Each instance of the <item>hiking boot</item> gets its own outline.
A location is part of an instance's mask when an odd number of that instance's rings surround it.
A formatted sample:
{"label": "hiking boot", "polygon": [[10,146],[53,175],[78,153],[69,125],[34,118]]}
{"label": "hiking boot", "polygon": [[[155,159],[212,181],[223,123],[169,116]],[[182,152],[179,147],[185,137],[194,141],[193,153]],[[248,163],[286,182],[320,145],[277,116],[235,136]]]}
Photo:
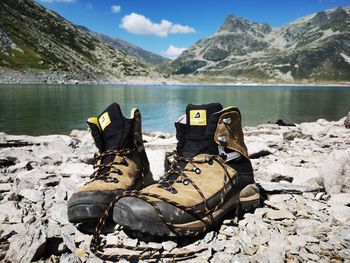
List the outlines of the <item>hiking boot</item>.
{"label": "hiking boot", "polygon": [[91,180],[75,192],[68,202],[68,218],[71,223],[94,223],[99,220],[105,210],[111,202],[126,190],[136,189],[140,189],[154,182],[149,169],[149,164],[143,144],[141,128],[141,115],[138,109],[132,109],[130,120],[124,117],[118,104],[113,103],[98,117],[89,118],[87,122],[89,126],[96,145],[99,151],[95,156],[96,160],[94,167],[95,171],[91,176]]}
{"label": "hiking boot", "polygon": [[177,155],[173,156],[174,160],[170,162],[170,167],[162,179],[155,184],[149,186],[140,191],[126,192],[125,196],[119,199],[114,206],[113,213],[113,221],[130,229],[148,233],[153,235],[170,236],[194,236],[206,231],[213,225],[217,223],[229,212],[249,210],[257,206],[260,200],[259,188],[255,185],[253,171],[244,141],[241,123],[241,115],[238,109],[234,107],[223,109],[221,105],[216,103],[204,105],[188,105],[186,111],[186,121],[176,123],[177,131],[179,126],[182,133],[177,149]]}

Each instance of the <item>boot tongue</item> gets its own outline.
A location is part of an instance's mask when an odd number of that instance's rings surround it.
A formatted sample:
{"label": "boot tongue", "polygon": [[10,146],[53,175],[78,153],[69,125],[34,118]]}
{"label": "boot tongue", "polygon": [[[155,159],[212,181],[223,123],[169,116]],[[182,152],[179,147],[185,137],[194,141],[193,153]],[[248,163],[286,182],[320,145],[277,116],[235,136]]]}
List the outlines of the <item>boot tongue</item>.
{"label": "boot tongue", "polygon": [[197,105],[189,104],[186,109],[186,133],[185,146],[184,144],[182,155],[189,158],[201,153],[216,154],[218,153],[218,148],[214,140],[214,136],[216,128],[219,115],[214,113],[221,111],[223,108],[221,104],[217,103],[210,103],[212,104]]}
{"label": "boot tongue", "polygon": [[130,147],[132,144],[132,139],[131,135],[132,123],[130,119],[126,119],[123,115],[121,111],[120,107],[117,103],[113,103],[98,117],[98,121],[101,129],[101,136],[104,142],[104,150],[124,149]]}

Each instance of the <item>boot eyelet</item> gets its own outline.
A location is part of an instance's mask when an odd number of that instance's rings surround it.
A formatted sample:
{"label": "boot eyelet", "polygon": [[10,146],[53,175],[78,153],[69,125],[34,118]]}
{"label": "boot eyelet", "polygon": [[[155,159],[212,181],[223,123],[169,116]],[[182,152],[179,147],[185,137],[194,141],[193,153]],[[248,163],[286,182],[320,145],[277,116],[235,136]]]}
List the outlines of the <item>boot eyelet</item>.
{"label": "boot eyelet", "polygon": [[218,141],[222,143],[226,143],[227,142],[227,138],[224,136],[219,136],[218,139]]}
{"label": "boot eyelet", "polygon": [[201,172],[201,171],[198,167],[194,167],[193,170],[196,174],[200,174]]}
{"label": "boot eyelet", "polygon": [[231,118],[224,118],[223,121],[223,123],[227,124],[231,124]]}
{"label": "boot eyelet", "polygon": [[176,189],[172,187],[172,188],[169,189],[172,194],[176,194],[177,192],[177,190]]}
{"label": "boot eyelet", "polygon": [[185,186],[189,185],[189,180],[187,179],[183,179],[182,182]]}
{"label": "boot eyelet", "polygon": [[211,164],[212,166],[213,162],[212,158],[208,157],[207,156],[206,161],[210,166]]}
{"label": "boot eyelet", "polygon": [[120,163],[121,164],[125,166],[128,166],[129,165],[127,161],[124,159],[122,159]]}
{"label": "boot eyelet", "polygon": [[223,153],[221,153],[220,156],[224,161],[227,159],[227,155]]}

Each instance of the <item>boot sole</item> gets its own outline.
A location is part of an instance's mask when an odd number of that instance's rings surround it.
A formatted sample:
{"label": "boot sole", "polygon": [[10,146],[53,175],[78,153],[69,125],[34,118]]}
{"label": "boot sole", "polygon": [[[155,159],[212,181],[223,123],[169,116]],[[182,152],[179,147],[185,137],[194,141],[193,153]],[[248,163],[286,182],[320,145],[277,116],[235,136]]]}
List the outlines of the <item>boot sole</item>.
{"label": "boot sole", "polygon": [[[169,228],[161,219],[149,221],[145,220],[137,220],[137,217],[132,215],[132,210],[131,212],[124,207],[116,203],[113,210],[113,220],[117,223],[130,229],[140,231],[140,232],[158,236],[178,236],[173,232]],[[212,216],[216,222],[220,221],[225,215],[236,208],[239,208],[242,213],[255,209],[260,203],[260,193],[258,187],[254,184],[250,184],[230,199],[220,208],[212,214]],[[174,224],[173,226],[177,229],[181,229],[181,232],[194,233],[202,230],[207,225],[203,222],[210,222],[210,217],[208,216],[203,218],[203,220],[198,220],[182,224]]]}
{"label": "boot sole", "polygon": [[109,203],[119,195],[123,192],[116,190],[114,191],[104,191],[80,192],[73,194],[68,203],[68,207],[67,212],[69,222],[74,223],[96,223],[100,219],[104,212],[108,207]]}

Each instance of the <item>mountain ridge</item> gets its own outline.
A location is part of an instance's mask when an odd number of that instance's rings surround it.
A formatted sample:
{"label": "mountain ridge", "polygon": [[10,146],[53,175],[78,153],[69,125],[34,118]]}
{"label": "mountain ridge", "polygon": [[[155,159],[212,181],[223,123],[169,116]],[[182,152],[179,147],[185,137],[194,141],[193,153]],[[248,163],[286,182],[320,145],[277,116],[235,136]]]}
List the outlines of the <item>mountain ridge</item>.
{"label": "mountain ridge", "polygon": [[84,26],[79,25],[79,27],[93,35],[97,38],[106,43],[117,49],[122,50],[131,56],[136,57],[136,58],[153,66],[161,66],[170,62],[170,59],[168,59],[160,55],[153,53],[124,40],[114,37],[109,36],[101,33],[95,32]]}
{"label": "mountain ridge", "polygon": [[59,76],[60,81],[64,82],[74,79],[81,81],[117,81],[132,77],[145,77],[159,74],[149,64],[137,57],[127,54],[124,50],[115,48],[109,43],[105,42],[78,26],[73,24],[55,12],[47,9],[36,2],[31,0],[19,0],[17,1],[5,0],[0,1],[0,69],[5,72],[10,72],[17,71],[18,75],[22,75],[26,72],[34,71],[41,75]]}
{"label": "mountain ridge", "polygon": [[348,61],[350,53],[350,7],[343,8],[340,7],[320,12],[300,18],[282,27],[274,28],[265,23],[257,23],[231,15],[227,17],[219,30],[208,38],[202,39],[180,55],[176,60],[172,61],[169,68],[171,73],[178,75],[218,77],[226,76],[240,80],[279,80],[284,81],[307,80],[334,80],[339,81],[350,80],[350,65]]}

